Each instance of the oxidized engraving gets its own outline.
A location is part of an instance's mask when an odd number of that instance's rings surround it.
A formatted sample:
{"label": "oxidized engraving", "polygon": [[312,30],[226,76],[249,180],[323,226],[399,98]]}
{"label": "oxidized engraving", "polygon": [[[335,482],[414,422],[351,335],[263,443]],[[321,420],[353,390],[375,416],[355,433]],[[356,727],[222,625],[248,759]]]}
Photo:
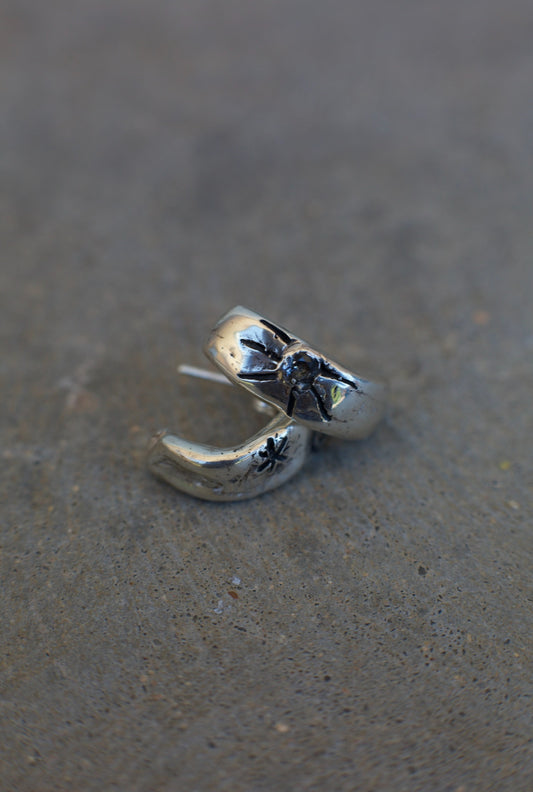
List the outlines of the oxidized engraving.
{"label": "oxidized engraving", "polygon": [[240,371],[237,376],[242,380],[262,382],[281,380],[288,389],[288,395],[285,413],[292,418],[299,396],[307,392],[311,393],[323,421],[329,421],[333,418],[328,411],[323,398],[316,386],[317,377],[326,377],[349,386],[357,391],[358,387],[356,383],[341,375],[339,371],[320,356],[301,348],[301,343],[267,320],[260,319],[261,323],[275,334],[285,345],[280,351],[257,340],[242,338],[239,343],[243,346],[261,353],[276,364],[274,368],[267,368],[260,371]]}
{"label": "oxidized engraving", "polygon": [[259,451],[259,455],[264,461],[260,463],[256,471],[260,473],[266,470],[271,474],[279,464],[285,462],[288,458],[286,453],[289,447],[287,436],[286,436],[277,441],[271,437],[268,438],[264,449]]}

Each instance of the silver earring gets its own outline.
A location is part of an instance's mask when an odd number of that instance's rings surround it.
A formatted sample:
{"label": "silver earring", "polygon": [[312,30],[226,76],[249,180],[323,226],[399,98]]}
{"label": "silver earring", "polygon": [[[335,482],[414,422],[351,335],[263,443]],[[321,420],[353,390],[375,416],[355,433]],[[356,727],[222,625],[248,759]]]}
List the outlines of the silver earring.
{"label": "silver earring", "polygon": [[[199,498],[216,501],[228,501],[243,500],[260,495],[285,483],[299,471],[305,462],[311,448],[312,434],[306,427],[297,425],[288,417],[262,403],[258,403],[259,412],[275,413],[266,426],[242,444],[228,448],[218,448],[204,444],[187,441],[169,432],[163,432],[153,438],[148,451],[148,464],[151,471],[157,476],[182,491]],[[179,372],[230,384],[225,377],[188,366],[181,366]]]}
{"label": "silver earring", "polygon": [[200,498],[218,501],[242,500],[262,494],[286,482],[301,469],[311,449],[315,432],[348,439],[365,438],[371,433],[383,415],[386,391],[384,385],[366,380],[341,367],[284,329],[248,309],[237,307],[224,316],[212,332],[203,351],[223,370],[225,377],[191,367],[181,366],[182,373],[205,377],[220,382],[231,382],[245,388],[258,398],[262,411],[268,410],[275,415],[264,428],[238,447],[220,448],[190,442],[168,432],[159,433],[149,447],[148,463],[152,472],[178,489]]}

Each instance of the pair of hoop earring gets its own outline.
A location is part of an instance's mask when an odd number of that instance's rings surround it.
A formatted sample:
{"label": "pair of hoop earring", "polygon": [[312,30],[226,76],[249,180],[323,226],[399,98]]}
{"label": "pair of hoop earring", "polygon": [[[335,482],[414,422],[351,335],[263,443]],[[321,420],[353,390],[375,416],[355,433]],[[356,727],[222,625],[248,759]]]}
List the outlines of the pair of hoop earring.
{"label": "pair of hoop earring", "polygon": [[[301,469],[312,447],[313,436],[316,432],[348,440],[365,438],[372,432],[384,413],[386,388],[383,384],[363,379],[329,359],[298,338],[258,314],[239,306],[224,315],[210,334],[204,349],[207,356],[218,366],[229,381],[246,389],[263,402],[273,406],[277,412],[264,428],[240,445],[229,448],[218,448],[188,441],[168,432],[161,433],[152,440],[148,455],[148,465],[153,473],[182,491],[200,498],[216,501],[242,500],[262,494],[286,482]],[[183,373],[198,373],[194,368],[181,367]]]}

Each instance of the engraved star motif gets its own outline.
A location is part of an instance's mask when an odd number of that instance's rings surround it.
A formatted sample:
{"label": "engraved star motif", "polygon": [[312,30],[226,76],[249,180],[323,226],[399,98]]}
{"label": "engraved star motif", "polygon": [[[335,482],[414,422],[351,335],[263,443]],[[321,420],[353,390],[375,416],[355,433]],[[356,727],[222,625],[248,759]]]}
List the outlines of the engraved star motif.
{"label": "engraved star motif", "polygon": [[285,383],[288,393],[285,411],[291,418],[301,397],[309,393],[315,401],[316,409],[323,422],[328,422],[333,418],[328,410],[323,394],[317,386],[317,381],[322,377],[347,385],[357,391],[359,386],[353,381],[345,377],[331,364],[315,353],[301,348],[301,344],[280,328],[261,318],[260,323],[273,333],[275,338],[280,340],[281,345],[266,344],[256,339],[241,338],[240,342],[242,346],[263,356],[271,363],[256,371],[241,370],[237,376],[243,381],[263,383],[276,380]]}
{"label": "engraved star motif", "polygon": [[274,438],[269,437],[264,450],[259,451],[259,455],[264,461],[260,463],[257,468],[257,472],[262,472],[266,470],[270,473],[273,472],[277,465],[287,460],[287,456],[284,452],[288,450],[288,446],[287,437],[283,437],[280,441],[276,442]]}

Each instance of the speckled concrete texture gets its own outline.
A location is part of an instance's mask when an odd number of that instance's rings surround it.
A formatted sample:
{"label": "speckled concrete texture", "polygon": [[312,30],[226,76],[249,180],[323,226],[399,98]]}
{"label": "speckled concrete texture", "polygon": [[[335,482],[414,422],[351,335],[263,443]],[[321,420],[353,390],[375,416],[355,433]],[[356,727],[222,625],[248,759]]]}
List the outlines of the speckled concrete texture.
{"label": "speckled concrete texture", "polygon": [[[0,759],[2,792],[205,792],[324,792],[529,792],[533,784],[533,463],[533,8],[529,0],[364,0],[223,0],[4,0],[0,12],[0,432],[1,438]],[[149,476],[143,462],[149,434],[165,426],[190,438],[220,443],[243,439],[261,423],[244,392],[178,378],[177,363],[202,364],[201,344],[214,321],[237,302],[263,312],[352,368],[376,367],[392,387],[389,415],[375,435],[363,443],[328,442],[289,485],[242,505],[194,501]]]}

